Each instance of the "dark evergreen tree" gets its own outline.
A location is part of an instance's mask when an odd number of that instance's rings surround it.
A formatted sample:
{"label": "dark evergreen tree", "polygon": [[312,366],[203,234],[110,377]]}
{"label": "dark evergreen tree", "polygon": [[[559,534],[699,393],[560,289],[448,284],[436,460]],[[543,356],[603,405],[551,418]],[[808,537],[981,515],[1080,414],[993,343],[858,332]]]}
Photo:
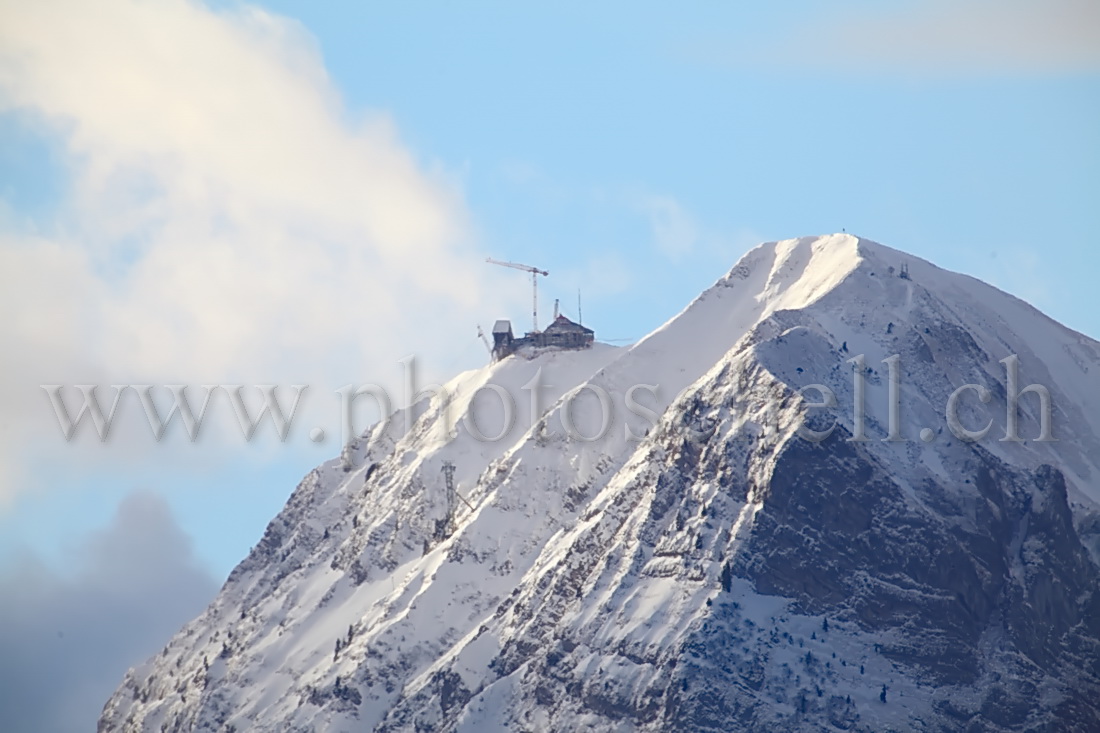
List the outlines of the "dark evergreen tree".
{"label": "dark evergreen tree", "polygon": [[728,562],[723,564],[720,576],[720,580],[722,588],[727,593],[731,591],[732,587],[732,570]]}

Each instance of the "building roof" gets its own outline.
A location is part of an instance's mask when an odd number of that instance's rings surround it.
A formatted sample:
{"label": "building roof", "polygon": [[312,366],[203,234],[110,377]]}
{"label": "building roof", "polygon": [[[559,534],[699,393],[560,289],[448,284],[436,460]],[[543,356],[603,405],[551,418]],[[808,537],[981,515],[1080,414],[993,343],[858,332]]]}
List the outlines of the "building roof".
{"label": "building roof", "polygon": [[546,333],[560,333],[569,332],[594,334],[594,331],[572,321],[563,315],[559,315],[544,331]]}
{"label": "building roof", "polygon": [[506,319],[499,319],[494,324],[492,331],[493,334],[502,333],[511,333],[512,331],[510,321]]}

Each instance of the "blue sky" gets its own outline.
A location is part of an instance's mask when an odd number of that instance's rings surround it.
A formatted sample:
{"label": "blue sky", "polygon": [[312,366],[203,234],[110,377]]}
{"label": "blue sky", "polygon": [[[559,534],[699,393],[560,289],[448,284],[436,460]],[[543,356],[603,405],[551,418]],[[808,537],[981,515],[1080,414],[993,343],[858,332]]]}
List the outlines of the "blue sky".
{"label": "blue sky", "polygon": [[[881,3],[796,3],[804,15],[758,6],[719,9],[701,4],[675,14],[643,2],[627,12],[620,6],[565,5],[543,13],[479,3],[427,19],[415,4],[402,10],[277,7],[317,30],[328,70],[353,107],[387,109],[414,151],[458,170],[469,205],[493,250],[535,257],[547,267],[567,267],[591,249],[617,255],[629,281],[650,292],[646,297],[617,298],[603,310],[632,335],[645,333],[720,273],[750,241],[848,229],[1034,296],[1057,318],[1094,335],[1098,330],[1079,300],[1060,297],[1068,281],[1091,274],[1077,264],[1089,256],[1100,215],[1095,205],[1100,157],[1100,98],[1094,66],[1022,69],[1010,61],[1013,53],[942,69],[921,59],[853,59],[843,64],[818,63],[861,39],[839,38],[835,28],[857,16],[902,25],[903,12],[883,13]],[[694,224],[698,237],[670,267],[653,253],[653,227],[643,203],[649,197],[669,198]],[[909,4],[951,22],[949,6]],[[758,49],[760,57],[740,64],[732,49]],[[994,5],[970,4],[995,16]],[[792,47],[807,37],[814,47]]]}
{"label": "blue sky", "polygon": [[443,379],[485,361],[474,327],[504,315],[526,324],[528,285],[522,275],[484,265],[485,255],[535,264],[552,272],[540,285],[544,314],[557,296],[571,315],[581,288],[585,320],[602,339],[633,340],[662,324],[759,241],[847,230],[997,284],[1093,338],[1100,336],[1100,309],[1094,308],[1100,221],[1100,12],[1092,2],[817,2],[678,5],[651,3],[460,4],[103,2],[94,9],[55,0],[0,4],[0,275],[5,321],[4,445],[0,452],[0,568],[35,558],[75,583],[69,561],[91,534],[118,524],[119,502],[139,491],[160,497],[200,566],[218,582],[252,545],[304,473],[339,450],[334,440],[311,444],[306,421],[282,444],[268,431],[250,445],[226,427],[192,446],[176,429],[159,443],[144,435],[136,398],[121,405],[134,414],[102,444],[86,433],[66,444],[38,385],[48,383],[310,383],[310,419],[333,420],[336,386],[369,381],[399,384],[401,358],[416,353],[427,377]]}

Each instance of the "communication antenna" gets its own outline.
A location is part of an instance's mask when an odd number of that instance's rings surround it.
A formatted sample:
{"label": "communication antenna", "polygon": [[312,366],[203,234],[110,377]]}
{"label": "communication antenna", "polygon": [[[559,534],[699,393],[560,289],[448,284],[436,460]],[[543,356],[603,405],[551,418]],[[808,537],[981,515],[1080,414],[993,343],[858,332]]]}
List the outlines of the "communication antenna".
{"label": "communication antenna", "polygon": [[442,467],[442,471],[444,474],[446,486],[446,516],[444,528],[444,535],[449,535],[455,530],[455,500],[456,492],[454,486],[454,480],[455,464],[450,461],[445,461]]}
{"label": "communication antenna", "polygon": [[579,287],[578,290],[577,296],[578,304],[578,325],[583,325],[583,319],[581,307],[581,291]]}
{"label": "communication antenna", "polygon": [[455,497],[469,508],[471,512],[475,509],[462,495],[458,493],[454,483],[455,464],[452,461],[448,460],[443,463],[441,471],[444,475],[447,493],[447,505],[446,534],[451,534],[456,528],[455,518],[456,512]]}

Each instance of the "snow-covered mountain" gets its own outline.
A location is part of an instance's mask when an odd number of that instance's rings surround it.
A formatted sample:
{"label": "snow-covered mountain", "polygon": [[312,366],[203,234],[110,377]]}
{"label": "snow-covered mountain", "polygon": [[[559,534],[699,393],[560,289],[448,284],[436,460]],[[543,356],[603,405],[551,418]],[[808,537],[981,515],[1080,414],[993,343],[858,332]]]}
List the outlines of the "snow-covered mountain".
{"label": "snow-covered mountain", "polygon": [[[179,632],[156,657],[131,671],[104,709],[99,731],[539,731],[1100,730],[1100,345],[988,285],[855,236],[836,235],[762,244],[673,319],[632,347],[520,354],[453,379],[447,393],[414,406],[410,431],[401,411],[308,475],[208,609]],[[1019,398],[1019,442],[1002,441],[1011,390],[1003,358],[1018,356],[1018,390],[1035,382],[1050,390],[1052,441],[1040,441],[1040,399],[1033,393]],[[955,437],[945,415],[951,393],[966,383],[988,388],[988,403],[971,387],[957,397],[959,421],[969,431],[994,422],[989,435],[972,442]],[[502,432],[501,396],[486,384],[515,397],[516,423]],[[857,383],[864,385],[865,442],[858,438]],[[836,408],[809,408],[805,401],[824,402],[814,383],[832,390]],[[799,426],[822,431],[835,419],[835,431],[825,440],[806,439]],[[603,417],[600,393],[609,401],[610,428],[594,441]],[[457,496],[447,491],[443,466],[452,462]],[[892,354],[900,377],[896,398],[889,377]],[[866,370],[858,381],[851,360],[862,353]]]}

